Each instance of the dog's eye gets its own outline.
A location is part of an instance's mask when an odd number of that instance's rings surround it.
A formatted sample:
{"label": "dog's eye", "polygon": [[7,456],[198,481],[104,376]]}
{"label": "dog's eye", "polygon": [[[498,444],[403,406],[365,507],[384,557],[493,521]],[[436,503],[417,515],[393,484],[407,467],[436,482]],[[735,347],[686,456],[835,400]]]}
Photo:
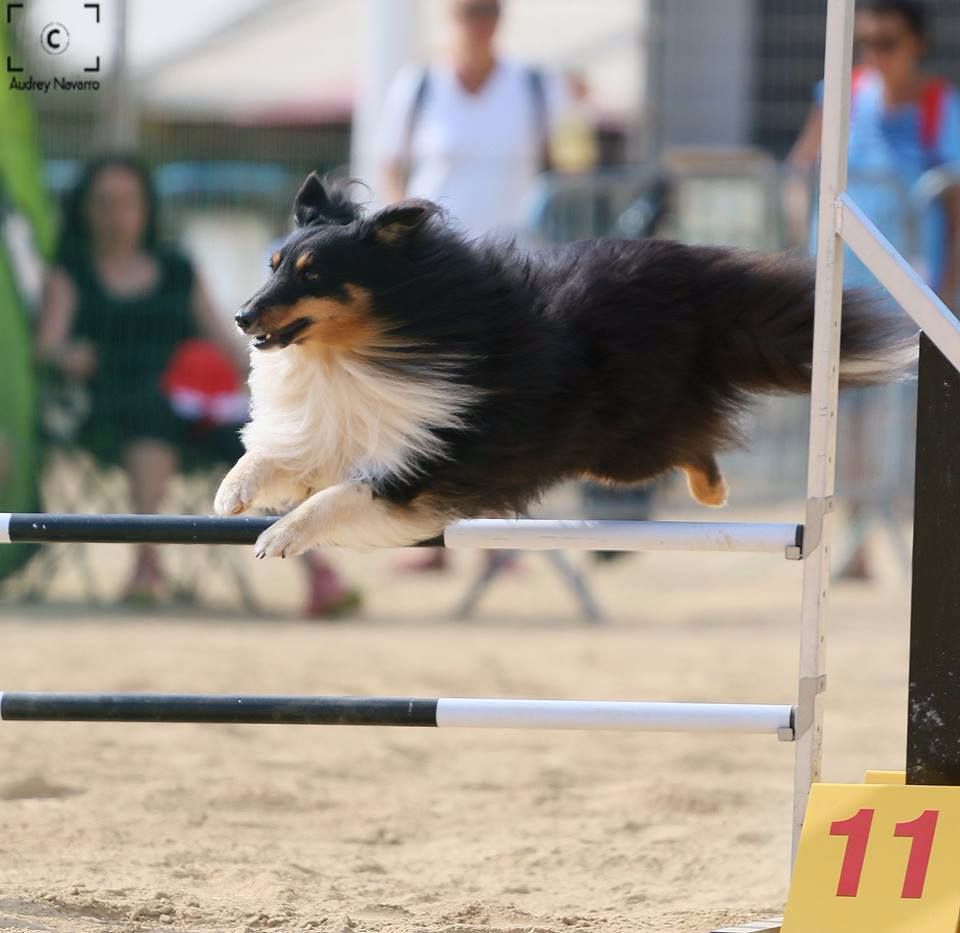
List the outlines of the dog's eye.
{"label": "dog's eye", "polygon": [[302,272],[302,277],[306,280],[311,281],[315,281],[320,279],[320,273],[315,270],[307,269]]}

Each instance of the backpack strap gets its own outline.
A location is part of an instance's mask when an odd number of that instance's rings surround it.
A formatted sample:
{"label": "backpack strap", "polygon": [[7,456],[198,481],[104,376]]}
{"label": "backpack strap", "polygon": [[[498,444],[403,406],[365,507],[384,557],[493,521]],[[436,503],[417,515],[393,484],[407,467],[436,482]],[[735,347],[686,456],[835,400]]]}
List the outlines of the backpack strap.
{"label": "backpack strap", "polygon": [[857,65],[853,67],[851,75],[851,112],[858,98],[862,93],[870,82],[877,75],[874,70],[862,65]]}
{"label": "backpack strap", "polygon": [[853,66],[851,77],[851,94],[854,99],[862,89],[873,73],[872,70],[862,65]]}
{"label": "backpack strap", "polygon": [[547,172],[551,170],[549,115],[545,78],[541,70],[531,66],[527,71],[527,78],[534,114],[534,126],[539,157],[539,167],[542,172]]}
{"label": "backpack strap", "polygon": [[920,131],[922,147],[926,153],[933,153],[937,150],[940,133],[944,117],[946,102],[950,86],[947,81],[937,78],[927,80],[922,89],[919,102],[920,116]]}
{"label": "backpack strap", "polygon": [[[949,82],[939,78],[931,78],[926,81],[921,89],[918,103],[920,119],[920,140],[923,151],[928,154],[936,153],[945,112],[945,107],[950,88]],[[855,66],[852,72],[851,85],[851,104],[855,103],[858,96],[864,89],[875,72],[864,66]]]}
{"label": "backpack strap", "polygon": [[429,68],[424,68],[416,87],[408,116],[405,132],[403,152],[403,168],[406,183],[412,173],[412,159],[413,138],[423,112],[430,84],[430,73]]}

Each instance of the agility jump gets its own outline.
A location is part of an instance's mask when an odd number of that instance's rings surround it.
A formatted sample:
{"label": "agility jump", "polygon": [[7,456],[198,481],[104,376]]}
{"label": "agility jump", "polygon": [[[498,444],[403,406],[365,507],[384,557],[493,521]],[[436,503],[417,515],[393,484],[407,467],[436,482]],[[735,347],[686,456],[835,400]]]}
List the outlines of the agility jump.
{"label": "agility jump", "polygon": [[[610,730],[770,734],[782,741],[793,741],[795,713],[790,705],[449,698],[247,696],[135,694],[87,694],[0,692],[0,721],[172,722],[397,726],[481,728]],[[803,543],[803,525],[766,523],[584,521],[480,519],[459,522],[425,545],[470,548],[738,551],[778,553],[790,559],[800,559]],[[190,544],[251,544],[277,520],[273,518],[133,515],[81,515],[30,513],[0,513],[0,541],[15,543],[48,543],[52,542]]]}
{"label": "agility jump", "polygon": [[0,721],[136,722],[378,726],[668,732],[697,732],[776,735],[783,742],[793,738],[793,709],[788,705],[681,703],[556,700],[321,696],[273,696],[176,694],[109,694],[0,692]]}
{"label": "agility jump", "polygon": [[[950,426],[957,423],[960,394],[960,324],[845,193],[854,0],[828,0],[816,288],[810,372],[811,412],[806,515],[803,525],[736,526],[719,523],[486,522],[470,520],[449,525],[442,536],[444,546],[779,551],[804,563],[797,707],[690,704],[609,703],[572,701],[143,696],[7,693],[0,700],[2,719],[114,721],[261,722],[304,721],[309,714],[322,721],[393,725],[405,715],[407,725],[530,728],[622,728],[775,733],[780,739],[795,739],[794,844],[796,849],[811,788],[821,777],[826,620],[837,434],[836,419],[841,357],[840,325],[843,294],[843,246],[849,245],[924,331],[920,361],[920,395],[910,690],[911,716],[908,729],[907,790],[910,784],[960,784],[958,693],[960,654],[955,607],[960,604],[960,577],[952,566],[960,523],[960,450]],[[0,541],[150,541],[176,543],[248,543],[272,528],[271,519],[209,519],[114,516],[12,515],[0,516]],[[699,460],[688,473],[692,492],[707,504],[718,504],[723,482],[711,459]],[[241,494],[248,476],[236,475],[218,509],[227,515],[251,505]],[[303,325],[285,323],[257,334],[268,343]],[[346,513],[354,504],[347,489],[337,507]],[[393,218],[402,227],[417,226],[417,216]],[[780,930],[772,923],[749,926],[749,930]],[[786,928],[792,933],[802,927],[788,915]],[[880,929],[875,923],[843,929]],[[836,901],[832,887],[824,896]]]}
{"label": "agility jump", "polygon": [[[659,550],[773,552],[798,560],[803,544],[803,525],[786,523],[660,522],[520,519],[513,520],[477,519],[461,521],[448,527],[441,536],[415,546],[468,549],[577,550],[606,550],[629,551]],[[26,513],[0,513],[0,543],[119,543],[249,545],[276,522],[277,518],[140,515],[117,514],[105,515]]]}

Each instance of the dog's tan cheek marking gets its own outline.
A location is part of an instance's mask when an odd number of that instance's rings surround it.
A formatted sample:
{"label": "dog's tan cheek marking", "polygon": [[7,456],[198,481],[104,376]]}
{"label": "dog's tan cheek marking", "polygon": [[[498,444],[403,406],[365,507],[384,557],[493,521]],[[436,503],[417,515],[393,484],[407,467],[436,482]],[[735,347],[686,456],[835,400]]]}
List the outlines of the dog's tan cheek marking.
{"label": "dog's tan cheek marking", "polygon": [[326,298],[302,298],[291,307],[291,320],[301,317],[308,317],[314,320],[314,324],[299,343],[320,348],[347,349],[361,348],[376,343],[381,336],[380,330],[370,312],[371,296],[367,290],[349,283],[345,288],[348,298],[344,301]]}

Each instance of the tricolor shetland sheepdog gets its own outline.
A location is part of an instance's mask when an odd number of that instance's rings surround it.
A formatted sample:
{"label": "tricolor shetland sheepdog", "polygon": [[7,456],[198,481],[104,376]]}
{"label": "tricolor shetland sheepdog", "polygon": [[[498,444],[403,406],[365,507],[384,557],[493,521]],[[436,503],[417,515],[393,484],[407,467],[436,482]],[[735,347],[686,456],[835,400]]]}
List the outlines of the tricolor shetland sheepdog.
{"label": "tricolor shetland sheepdog", "polygon": [[[295,199],[296,229],[272,259],[270,279],[235,316],[239,327],[252,338],[252,419],[242,432],[246,453],[224,479],[216,498],[216,513],[231,516],[251,508],[292,509],[257,541],[258,556],[292,556],[319,545],[402,546],[432,538],[454,519],[521,514],[547,488],[565,479],[588,478],[613,483],[640,483],[676,467],[685,471],[692,496],[706,506],[723,506],[728,492],[715,455],[738,441],[737,418],[755,393],[804,393],[810,389],[814,280],[810,265],[801,259],[656,240],[591,240],[540,253],[496,241],[470,241],[446,223],[437,204],[407,200],[367,216],[342,187],[309,176]],[[904,346],[901,333],[862,293],[846,293],[843,317],[841,384],[862,386],[894,377]]]}

